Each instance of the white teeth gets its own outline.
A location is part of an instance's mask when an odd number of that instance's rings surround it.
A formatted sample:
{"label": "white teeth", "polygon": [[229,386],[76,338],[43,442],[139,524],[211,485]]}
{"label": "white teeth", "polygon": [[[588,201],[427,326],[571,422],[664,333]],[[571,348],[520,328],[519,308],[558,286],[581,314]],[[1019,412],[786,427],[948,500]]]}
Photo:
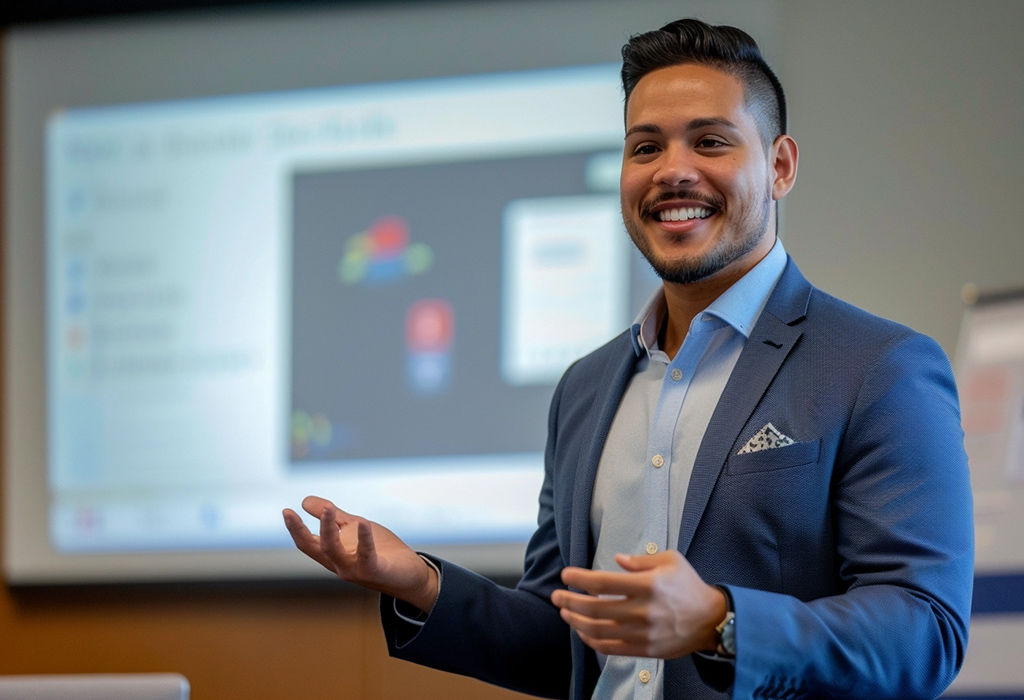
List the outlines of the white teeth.
{"label": "white teeth", "polygon": [[678,221],[687,220],[695,218],[704,219],[711,215],[712,210],[702,207],[683,208],[669,209],[659,212],[659,217],[661,221]]}

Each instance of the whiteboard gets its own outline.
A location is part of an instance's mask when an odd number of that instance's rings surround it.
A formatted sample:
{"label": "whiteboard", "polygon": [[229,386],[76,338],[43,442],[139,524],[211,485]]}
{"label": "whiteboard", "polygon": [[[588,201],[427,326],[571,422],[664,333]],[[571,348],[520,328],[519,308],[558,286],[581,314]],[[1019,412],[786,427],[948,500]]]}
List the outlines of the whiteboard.
{"label": "whiteboard", "polygon": [[981,297],[966,308],[955,359],[962,411],[962,418],[975,502],[976,548],[976,571],[979,575],[1024,572],[1024,290]]}
{"label": "whiteboard", "polygon": [[1019,661],[1024,641],[1024,289],[1017,291],[979,297],[965,293],[969,303],[965,310],[954,362],[960,393],[963,425],[975,506],[976,571],[969,646],[962,669],[944,698],[1024,698],[1024,667]]}

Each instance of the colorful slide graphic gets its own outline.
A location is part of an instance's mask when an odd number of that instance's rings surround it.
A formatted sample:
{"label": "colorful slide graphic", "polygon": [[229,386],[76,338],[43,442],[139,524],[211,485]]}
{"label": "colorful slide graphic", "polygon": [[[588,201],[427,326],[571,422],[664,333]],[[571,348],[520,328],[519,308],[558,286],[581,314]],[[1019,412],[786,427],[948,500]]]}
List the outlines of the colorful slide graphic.
{"label": "colorful slide graphic", "polygon": [[399,216],[390,215],[377,218],[368,229],[353,236],[347,242],[344,256],[339,263],[337,272],[339,280],[346,284],[389,284],[410,275],[424,274],[433,264],[433,252],[429,246],[423,243],[410,243],[409,226],[405,219]]}
{"label": "colorful slide graphic", "polygon": [[450,303],[439,299],[424,299],[413,303],[406,315],[407,380],[412,391],[421,394],[434,394],[443,392],[450,386],[451,372],[451,353],[454,340],[454,314]]}
{"label": "colorful slide graphic", "polygon": [[293,176],[290,414],[291,468],[345,469],[361,460],[450,458],[459,456],[540,454],[544,449],[549,400],[561,373],[571,361],[622,330],[653,288],[645,262],[632,263],[615,196],[586,177],[592,162],[614,160],[605,150],[355,169],[297,171]]}

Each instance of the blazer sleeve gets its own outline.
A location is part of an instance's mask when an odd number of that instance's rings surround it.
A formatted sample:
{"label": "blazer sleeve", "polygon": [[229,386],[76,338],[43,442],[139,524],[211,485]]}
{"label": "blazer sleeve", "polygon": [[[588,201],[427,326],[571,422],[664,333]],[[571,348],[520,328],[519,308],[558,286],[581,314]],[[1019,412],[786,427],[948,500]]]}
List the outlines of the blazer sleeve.
{"label": "blazer sleeve", "polygon": [[[831,502],[836,542],[836,595],[806,601],[780,593],[728,586],[735,610],[737,655],[732,690],[733,698],[935,698],[956,676],[965,655],[973,580],[973,524],[971,492],[955,385],[946,356],[933,340],[914,333],[884,350],[865,377],[836,452]],[[732,668],[705,665],[705,672],[733,675]]]}

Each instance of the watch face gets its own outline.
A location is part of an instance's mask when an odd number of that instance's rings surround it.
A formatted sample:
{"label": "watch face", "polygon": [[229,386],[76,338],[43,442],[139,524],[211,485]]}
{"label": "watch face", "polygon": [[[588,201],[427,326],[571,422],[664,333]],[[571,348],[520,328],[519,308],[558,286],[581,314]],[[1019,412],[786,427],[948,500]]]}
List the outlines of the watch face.
{"label": "watch face", "polygon": [[735,632],[735,614],[731,611],[727,613],[726,619],[716,628],[718,635],[718,646],[717,653],[720,655],[735,657],[736,653]]}
{"label": "watch face", "polygon": [[728,619],[722,632],[721,638],[722,642],[722,646],[729,655],[736,656],[735,630],[735,617],[733,616]]}

